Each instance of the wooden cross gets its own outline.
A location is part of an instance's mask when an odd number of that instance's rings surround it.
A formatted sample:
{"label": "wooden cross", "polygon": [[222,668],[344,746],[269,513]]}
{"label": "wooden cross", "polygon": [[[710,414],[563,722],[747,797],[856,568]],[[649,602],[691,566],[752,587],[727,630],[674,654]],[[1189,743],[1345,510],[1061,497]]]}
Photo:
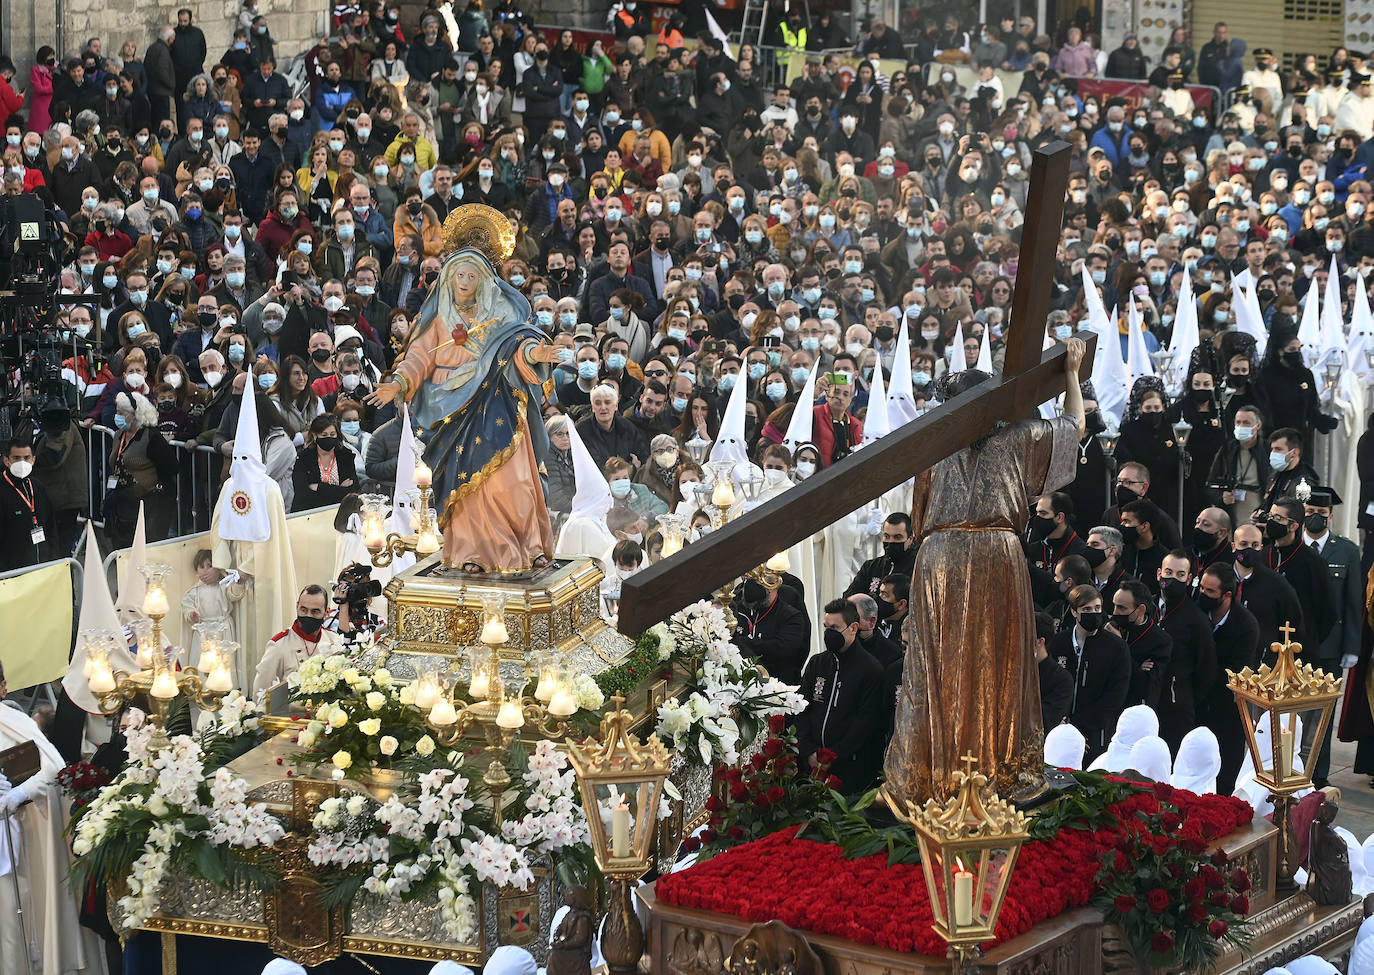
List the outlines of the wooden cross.
{"label": "wooden cross", "polygon": [[[1065,346],[1060,342],[1047,351],[1043,348],[1071,151],[1067,143],[1056,141],[1034,152],[1010,324],[1005,340],[1004,368],[1000,379],[984,382],[892,432],[684,549],[635,574],[623,583],[617,629],[633,637],[741,575],[989,433],[1000,420],[1020,420],[1063,391]],[[1089,336],[1082,375],[1090,375],[1095,340]]]}

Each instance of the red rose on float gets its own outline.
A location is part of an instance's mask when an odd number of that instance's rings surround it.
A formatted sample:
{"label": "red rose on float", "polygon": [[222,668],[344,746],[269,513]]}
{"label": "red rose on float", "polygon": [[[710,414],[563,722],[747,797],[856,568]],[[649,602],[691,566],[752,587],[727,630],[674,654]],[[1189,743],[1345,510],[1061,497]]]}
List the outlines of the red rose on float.
{"label": "red rose on float", "polygon": [[729,794],[731,799],[736,802],[742,801],[748,797],[749,791],[748,787],[741,783],[735,783],[730,786]]}
{"label": "red rose on float", "polygon": [[1194,877],[1185,883],[1183,890],[1185,898],[1192,902],[1200,902],[1203,898],[1205,894],[1205,886],[1200,877]]}
{"label": "red rose on float", "polygon": [[1155,913],[1162,913],[1169,907],[1170,899],[1168,892],[1162,888],[1155,888],[1147,893],[1147,902],[1151,910]]}
{"label": "red rose on float", "polygon": [[1250,889],[1250,881],[1248,875],[1244,869],[1237,869],[1230,874],[1230,883],[1233,888],[1240,893],[1244,893]]}
{"label": "red rose on float", "polygon": [[1233,912],[1242,916],[1248,916],[1250,908],[1248,897],[1242,894],[1233,898],[1230,905]]}
{"label": "red rose on float", "polygon": [[1182,824],[1182,820],[1175,812],[1165,812],[1161,813],[1161,823],[1166,831],[1170,833],[1176,833]]}
{"label": "red rose on float", "polygon": [[775,735],[781,735],[786,729],[787,719],[785,715],[778,714],[769,717],[768,722],[769,731]]}
{"label": "red rose on float", "polygon": [[1226,867],[1229,863],[1229,855],[1223,850],[1219,849],[1212,854],[1210,860],[1211,864],[1218,869]]}
{"label": "red rose on float", "polygon": [[1165,954],[1173,949],[1175,942],[1173,936],[1167,932],[1161,931],[1155,934],[1151,940],[1151,947],[1156,953]]}
{"label": "red rose on float", "polygon": [[785,746],[783,740],[776,738],[770,738],[765,743],[762,752],[766,758],[771,759],[778,757],[782,752]]}
{"label": "red rose on float", "polygon": [[712,795],[707,798],[705,805],[707,811],[714,812],[722,811],[726,806],[717,795]]}
{"label": "red rose on float", "polygon": [[1208,913],[1206,906],[1200,903],[1190,905],[1188,912],[1188,916],[1191,921],[1199,923],[1207,919]]}
{"label": "red rose on float", "polygon": [[1127,895],[1120,895],[1115,898],[1114,903],[1117,910],[1122,913],[1127,913],[1136,907],[1136,900],[1133,896]]}
{"label": "red rose on float", "polygon": [[1219,919],[1211,922],[1208,929],[1209,933],[1213,938],[1218,939],[1222,938],[1226,933],[1230,926],[1224,921]]}

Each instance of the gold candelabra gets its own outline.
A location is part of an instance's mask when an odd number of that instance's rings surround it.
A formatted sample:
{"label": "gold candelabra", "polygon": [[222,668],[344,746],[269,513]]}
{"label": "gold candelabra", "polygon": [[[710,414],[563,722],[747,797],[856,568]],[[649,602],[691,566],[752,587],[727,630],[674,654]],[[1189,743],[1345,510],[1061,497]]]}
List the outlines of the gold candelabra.
{"label": "gold candelabra", "polygon": [[423,460],[417,460],[413,479],[417,490],[411,520],[412,533],[405,535],[386,531],[389,500],[385,495],[362,495],[360,515],[364,545],[371,554],[372,565],[380,567],[388,566],[396,558],[411,552],[421,558],[431,555],[440,549],[440,535],[437,516],[431,505],[432,493],[432,472]]}
{"label": "gold candelabra", "polygon": [[226,627],[222,624],[201,624],[196,627],[203,639],[199,667],[176,667],[181,648],[166,646],[161,622],[170,610],[165,587],[172,572],[171,565],[149,564],[141,567],[147,583],[142,609],[148,618],[132,624],[138,646],[136,661],[140,669],[135,674],[111,664],[110,655],[123,643],[119,635],[109,631],[85,631],[83,637],[86,661],[82,672],[103,713],[112,715],[124,705],[146,697],[152,729],[149,745],[152,751],[160,751],[170,744],[166,729],[172,703],[180,694],[206,711],[217,711],[224,695],[233,688],[231,663],[239,645],[225,641]]}
{"label": "gold candelabra", "polygon": [[[483,594],[483,620],[479,647],[473,647],[466,702],[457,696],[457,680],[433,669],[416,676],[415,705],[426,714],[426,723],[441,746],[450,747],[476,729],[481,729],[487,743],[488,764],[482,778],[492,797],[494,820],[501,823],[503,798],[512,781],[504,759],[518,732],[529,723],[545,738],[562,738],[572,729],[568,720],[578,709],[570,675],[564,662],[549,650],[535,665],[527,661],[521,684],[510,693],[500,670],[500,651],[509,638],[504,615],[506,596],[501,593]],[[524,690],[537,675],[537,684],[533,695],[525,695]]]}

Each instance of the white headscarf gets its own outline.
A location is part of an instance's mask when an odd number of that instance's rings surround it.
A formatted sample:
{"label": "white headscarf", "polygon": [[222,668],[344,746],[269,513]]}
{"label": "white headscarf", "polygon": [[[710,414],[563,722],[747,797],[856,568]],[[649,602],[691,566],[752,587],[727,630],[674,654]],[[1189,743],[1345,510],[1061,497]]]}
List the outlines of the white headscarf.
{"label": "white headscarf", "polygon": [[1335,832],[1346,842],[1352,878],[1352,890],[1357,896],[1362,897],[1374,890],[1374,885],[1371,885],[1359,840],[1351,831],[1344,827],[1334,826]]}
{"label": "white headscarf", "polygon": [[1129,755],[1132,748],[1141,738],[1157,734],[1159,728],[1158,719],[1153,709],[1145,705],[1136,705],[1124,710],[1118,720],[1116,729],[1106,751],[1091,764],[1090,769],[1117,772],[1123,771],[1129,764]]}
{"label": "white headscarf", "polygon": [[260,975],[307,975],[306,970],[298,963],[281,958],[273,958],[263,969]]}
{"label": "white headscarf", "polygon": [[493,951],[483,971],[484,975],[537,975],[538,967],[531,953],[522,948],[503,944]]}
{"label": "white headscarf", "polygon": [[1140,739],[1131,749],[1126,766],[1139,772],[1155,782],[1169,782],[1171,775],[1171,758],[1167,743],[1156,735],[1149,735]]}
{"label": "white headscarf", "polygon": [[447,959],[437,962],[431,969],[428,975],[474,975],[473,971],[469,968],[463,966],[452,960]]}
{"label": "white headscarf", "polygon": [[1051,729],[1046,736],[1044,744],[1044,759],[1046,764],[1055,768],[1078,770],[1082,769],[1086,748],[1086,740],[1083,734],[1071,724],[1060,724]]}
{"label": "white headscarf", "polygon": [[1339,969],[1321,957],[1314,955],[1307,955],[1289,962],[1285,966],[1290,975],[1342,975]]}
{"label": "white headscarf", "polygon": [[1220,770],[1221,761],[1219,751],[1219,744],[1214,733],[1206,727],[1198,727],[1189,732],[1182,740],[1174,764],[1170,784],[1176,787],[1201,795],[1216,793],[1216,778]]}

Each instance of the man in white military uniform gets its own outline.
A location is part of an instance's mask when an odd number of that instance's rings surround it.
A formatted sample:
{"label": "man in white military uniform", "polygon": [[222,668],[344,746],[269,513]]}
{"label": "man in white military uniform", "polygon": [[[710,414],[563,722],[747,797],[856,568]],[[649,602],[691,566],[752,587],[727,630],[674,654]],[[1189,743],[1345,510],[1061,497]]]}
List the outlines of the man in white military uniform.
{"label": "man in white military uniform", "polygon": [[1261,47],[1254,52],[1256,66],[1243,74],[1242,82],[1250,87],[1252,95],[1262,111],[1273,113],[1283,100],[1284,94],[1281,76],[1275,69],[1276,60],[1271,49]]}
{"label": "man in white military uniform", "polygon": [[1314,127],[1319,119],[1327,116],[1334,117],[1348,91],[1345,82],[1345,73],[1340,70],[1327,71],[1325,85],[1310,92],[1307,98],[1307,108],[1309,121]]}
{"label": "man in white military uniform", "polygon": [[289,628],[277,634],[267,645],[256,670],[253,688],[255,696],[277,684],[296,671],[304,660],[317,655],[327,655],[343,652],[345,643],[338,633],[323,629],[328,606],[328,593],[322,586],[309,585],[298,595],[296,619]]}
{"label": "man in white military uniform", "polygon": [[1352,77],[1350,91],[1341,102],[1336,115],[1334,129],[1338,132],[1349,129],[1359,134],[1360,140],[1368,139],[1374,131],[1374,98],[1371,94],[1370,75],[1362,74]]}

